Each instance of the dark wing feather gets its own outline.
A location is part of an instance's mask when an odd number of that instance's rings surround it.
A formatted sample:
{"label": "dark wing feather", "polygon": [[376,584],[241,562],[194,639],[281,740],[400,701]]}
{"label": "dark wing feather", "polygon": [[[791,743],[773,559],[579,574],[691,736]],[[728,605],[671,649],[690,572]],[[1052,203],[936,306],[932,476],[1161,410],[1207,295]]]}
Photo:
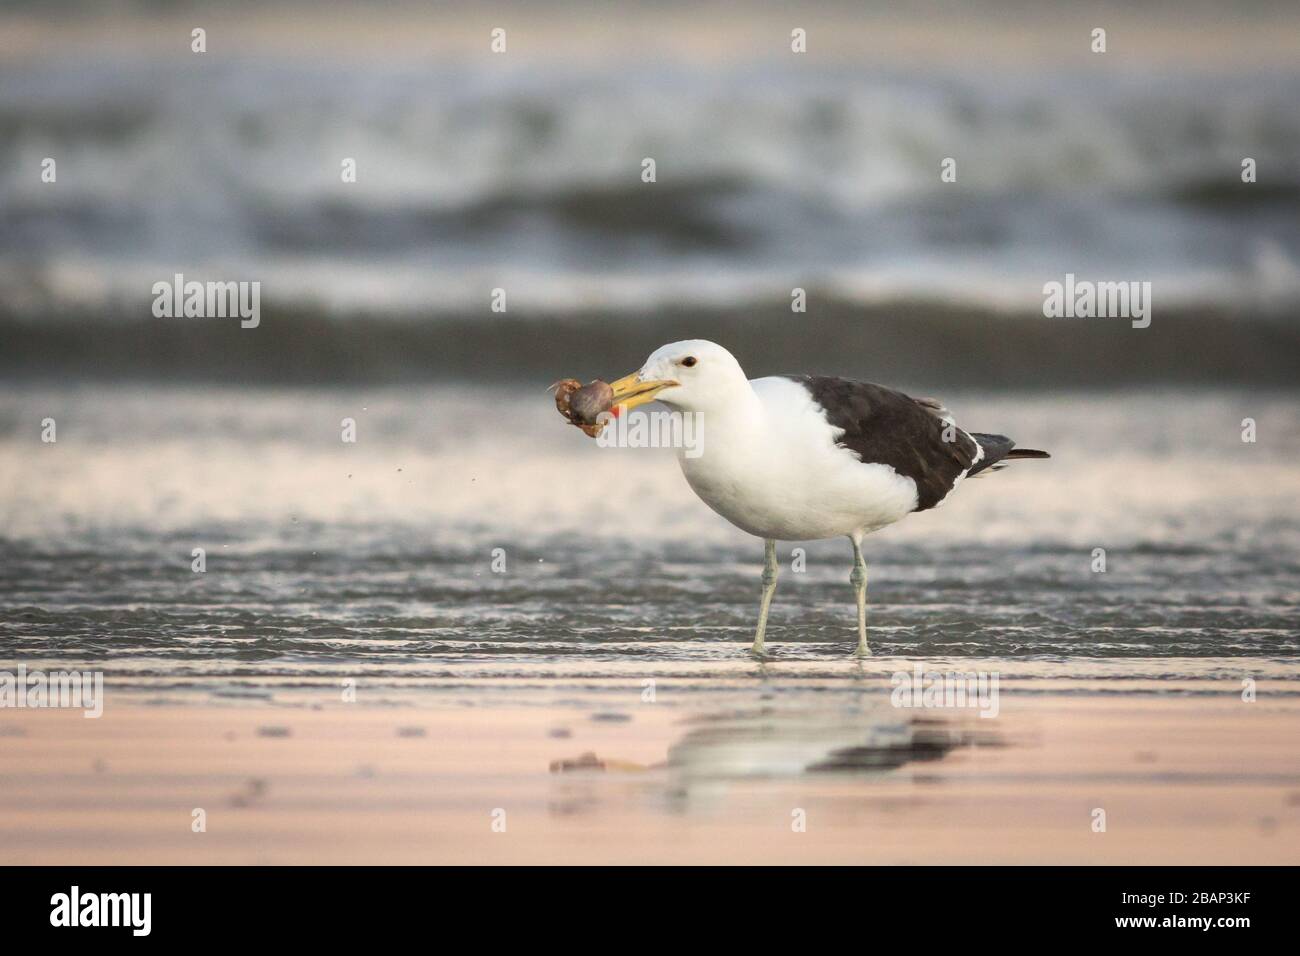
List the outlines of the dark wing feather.
{"label": "dark wing feather", "polygon": [[901,392],[881,386],[834,377],[812,376],[788,376],[806,387],[816,402],[822,406],[830,424],[844,432],[837,444],[854,451],[863,462],[885,464],[916,483],[918,498],[917,510],[927,510],[942,501],[963,473],[970,469],[978,452],[977,442],[955,425],[949,434],[951,441],[945,441],[944,408],[934,399],[914,399]]}

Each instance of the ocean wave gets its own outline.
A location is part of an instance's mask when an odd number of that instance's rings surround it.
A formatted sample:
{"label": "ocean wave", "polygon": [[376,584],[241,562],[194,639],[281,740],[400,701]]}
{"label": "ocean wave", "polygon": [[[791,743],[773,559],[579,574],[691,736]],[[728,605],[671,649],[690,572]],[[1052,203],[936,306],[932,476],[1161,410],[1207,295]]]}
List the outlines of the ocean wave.
{"label": "ocean wave", "polygon": [[[920,72],[829,66],[798,69],[770,61],[713,68],[631,62],[612,68],[524,65],[502,72],[479,65],[328,65],[247,58],[194,65],[190,60],[15,61],[0,68],[0,256],[0,296],[33,309],[135,300],[152,282],[178,271],[274,282],[279,299],[307,307],[406,313],[468,311],[498,285],[545,309],[617,308],[748,298],[814,282],[860,302],[925,295],[981,306],[1031,307],[1044,281],[1071,272],[1103,278],[1164,279],[1166,301],[1277,306],[1300,298],[1300,73],[1188,75],[1164,72]],[[46,155],[59,158],[58,186],[40,183],[34,173]],[[1257,160],[1259,183],[1240,182],[1242,156]],[[939,162],[956,159],[957,182],[940,183]],[[341,182],[342,158],[357,159],[357,183]],[[656,159],[656,182],[640,181],[644,157]]]}

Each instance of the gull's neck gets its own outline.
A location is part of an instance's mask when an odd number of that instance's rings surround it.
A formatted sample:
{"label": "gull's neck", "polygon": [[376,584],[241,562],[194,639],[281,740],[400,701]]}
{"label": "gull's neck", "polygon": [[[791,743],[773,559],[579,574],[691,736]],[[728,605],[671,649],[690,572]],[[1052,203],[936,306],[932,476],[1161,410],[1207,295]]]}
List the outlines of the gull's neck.
{"label": "gull's neck", "polygon": [[766,411],[763,403],[748,380],[741,379],[734,387],[727,389],[724,396],[702,408],[681,409],[700,413],[706,429],[718,434],[724,430],[735,438],[762,430]]}

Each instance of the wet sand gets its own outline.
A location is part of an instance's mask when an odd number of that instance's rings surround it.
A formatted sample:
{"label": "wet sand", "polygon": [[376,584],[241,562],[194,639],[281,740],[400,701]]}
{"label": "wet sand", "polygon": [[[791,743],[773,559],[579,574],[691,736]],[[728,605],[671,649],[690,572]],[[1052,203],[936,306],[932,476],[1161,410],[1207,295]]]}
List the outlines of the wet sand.
{"label": "wet sand", "polygon": [[[1234,693],[1061,694],[1042,684],[1036,693],[1005,693],[993,720],[950,709],[898,710],[880,693],[855,706],[817,704],[815,692],[788,702],[741,694],[726,707],[648,703],[614,709],[581,698],[538,705],[400,707],[247,705],[161,706],[112,699],[102,720],[84,719],[78,711],[10,710],[0,713],[0,843],[10,864],[569,863],[854,863],[1295,864],[1300,861],[1300,699],[1262,682],[1259,700],[1246,704]],[[206,832],[191,832],[194,808],[206,811]],[[1092,829],[1096,807],[1106,810],[1106,832]],[[800,810],[807,830],[795,832]]]}
{"label": "wet sand", "polygon": [[[808,543],[806,569],[783,572],[763,667],[748,657],[759,569],[754,541],[704,511],[663,449],[602,449],[558,421],[548,395],[514,391],[494,428],[467,428],[489,393],[458,390],[274,390],[16,389],[6,395],[12,422],[59,419],[57,445],[16,429],[0,449],[5,540],[0,541],[0,635],[15,667],[104,671],[105,714],[0,709],[0,844],[9,863],[1300,863],[1300,672],[1295,404],[1285,394],[946,396],[961,417],[1049,447],[1057,457],[965,486],[953,502],[872,538],[871,631],[877,658],[849,661],[854,635],[843,542]],[[999,675],[999,716],[890,706],[892,676],[913,666]],[[610,493],[592,501],[553,479],[572,470]],[[343,416],[357,416],[363,440],[344,445],[336,429]],[[1257,418],[1260,441],[1242,442],[1239,422]],[[207,547],[207,571],[194,573],[191,548]],[[509,553],[506,574],[490,568],[496,547]],[[193,809],[206,811],[206,833],[191,832]],[[1258,683],[1255,703],[1241,700],[1243,679]],[[345,705],[339,688],[351,679],[359,702]],[[1106,832],[1093,832],[1095,809],[1106,811]]]}

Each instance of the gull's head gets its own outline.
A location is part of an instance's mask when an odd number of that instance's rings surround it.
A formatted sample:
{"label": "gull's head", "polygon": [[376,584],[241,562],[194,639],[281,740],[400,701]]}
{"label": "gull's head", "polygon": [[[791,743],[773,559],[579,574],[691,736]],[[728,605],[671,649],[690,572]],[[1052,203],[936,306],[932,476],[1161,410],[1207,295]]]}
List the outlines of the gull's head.
{"label": "gull's head", "polygon": [[659,400],[674,408],[686,411],[703,411],[732,403],[749,388],[745,373],[734,357],[723,347],[705,340],[687,340],[663,346],[652,353],[639,370],[613,383],[614,404],[629,409],[653,400]]}

